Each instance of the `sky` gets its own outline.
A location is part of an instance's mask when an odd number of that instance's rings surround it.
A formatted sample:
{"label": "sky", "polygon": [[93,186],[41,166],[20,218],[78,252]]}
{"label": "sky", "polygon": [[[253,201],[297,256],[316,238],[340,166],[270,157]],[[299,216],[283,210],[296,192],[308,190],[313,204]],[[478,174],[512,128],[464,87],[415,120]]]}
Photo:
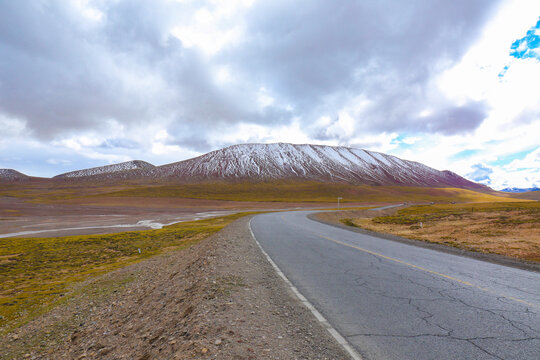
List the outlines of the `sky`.
{"label": "sky", "polygon": [[449,169],[467,178],[500,189],[507,187],[540,187],[540,0],[383,0],[379,1],[265,0],[34,0],[0,1],[0,168],[12,168],[29,175],[49,177],[68,171],[138,159],[158,165],[179,161],[233,144],[285,142],[348,146],[386,153],[442,170]]}

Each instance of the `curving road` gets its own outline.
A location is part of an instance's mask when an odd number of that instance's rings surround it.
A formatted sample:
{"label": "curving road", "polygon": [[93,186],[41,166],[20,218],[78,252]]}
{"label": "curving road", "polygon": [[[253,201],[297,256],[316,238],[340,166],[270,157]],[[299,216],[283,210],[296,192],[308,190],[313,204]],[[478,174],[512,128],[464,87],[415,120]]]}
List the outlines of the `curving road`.
{"label": "curving road", "polygon": [[294,285],[358,352],[366,359],[527,359],[540,360],[540,274],[426,249],[345,230],[316,222],[306,217],[309,211],[264,214],[254,217],[251,222],[252,231],[263,248]]}

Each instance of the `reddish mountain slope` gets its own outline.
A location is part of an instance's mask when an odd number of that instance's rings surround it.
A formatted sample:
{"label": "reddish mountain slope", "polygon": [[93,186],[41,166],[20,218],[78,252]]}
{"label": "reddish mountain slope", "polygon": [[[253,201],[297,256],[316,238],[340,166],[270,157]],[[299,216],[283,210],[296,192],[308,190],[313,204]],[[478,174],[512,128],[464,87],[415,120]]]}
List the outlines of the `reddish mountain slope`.
{"label": "reddish mountain slope", "polygon": [[254,180],[263,181],[274,180],[303,179],[315,181],[378,185],[395,185],[468,188],[475,189],[488,189],[485,186],[469,181],[450,171],[439,171],[417,162],[400,159],[394,156],[354,148],[311,145],[278,144],[251,144],[235,145],[191,159],[157,167],[154,176],[182,179],[218,180],[223,179]]}
{"label": "reddish mountain slope", "polygon": [[299,145],[283,143],[273,144],[241,144],[214,151],[195,158],[156,167],[143,161],[136,161],[77,171],[55,176],[60,179],[157,180],[190,183],[201,181],[261,181],[302,180],[356,184],[440,187],[453,187],[483,190],[491,190],[485,186],[469,181],[451,171],[440,171],[413,161],[403,160],[394,156],[354,148],[313,145]]}

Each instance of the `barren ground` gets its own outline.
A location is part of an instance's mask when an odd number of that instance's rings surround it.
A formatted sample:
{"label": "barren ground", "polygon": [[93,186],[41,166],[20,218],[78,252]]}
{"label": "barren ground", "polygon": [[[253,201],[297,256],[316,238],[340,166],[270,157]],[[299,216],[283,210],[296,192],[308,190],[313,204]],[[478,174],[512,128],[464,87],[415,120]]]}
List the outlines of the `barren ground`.
{"label": "barren ground", "polygon": [[[60,202],[42,203],[34,203],[22,198],[0,196],[0,238],[10,234],[24,233],[20,237],[50,237],[76,235],[101,234],[117,233],[123,231],[142,230],[152,228],[144,223],[156,223],[167,224],[180,221],[189,221],[209,217],[224,215],[239,211],[260,210],[326,208],[330,207],[335,204],[320,203],[247,202],[172,198],[105,198],[66,200]],[[359,204],[352,203],[347,206],[358,206]]]}
{"label": "barren ground", "polygon": [[0,358],[5,359],[198,359],[348,359],[346,355],[314,318],[309,311],[300,304],[277,276],[252,239],[247,228],[247,218],[242,218],[218,233],[185,250],[170,252],[87,281],[73,288],[73,298],[65,304],[0,339]]}

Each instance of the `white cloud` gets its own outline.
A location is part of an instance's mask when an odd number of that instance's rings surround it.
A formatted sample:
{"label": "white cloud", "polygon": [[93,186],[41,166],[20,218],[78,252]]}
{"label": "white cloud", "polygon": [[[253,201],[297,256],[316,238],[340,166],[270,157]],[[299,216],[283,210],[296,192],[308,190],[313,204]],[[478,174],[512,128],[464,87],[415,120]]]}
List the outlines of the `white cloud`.
{"label": "white cloud", "polygon": [[26,121],[10,118],[0,115],[0,127],[1,131],[0,142],[19,137],[26,135],[28,130],[26,126]]}
{"label": "white cloud", "polygon": [[72,163],[72,161],[70,160],[62,159],[50,158],[45,161],[48,163],[54,165],[71,165]]}
{"label": "white cloud", "polygon": [[259,90],[257,97],[257,101],[260,107],[263,108],[267,107],[271,105],[275,102],[275,100],[270,94],[268,90],[263,87],[262,86]]}
{"label": "white cloud", "polygon": [[504,166],[504,169],[511,171],[512,170],[536,170],[536,172],[540,172],[540,146],[538,148],[526,155],[524,159],[517,159],[513,160],[509,165]]}
{"label": "white cloud", "polygon": [[101,21],[104,17],[104,13],[97,8],[92,6],[91,1],[92,0],[75,0],[73,3],[78,10],[88,19],[97,22]]}
{"label": "white cloud", "polygon": [[408,145],[411,145],[416,143],[422,139],[419,137],[406,137],[401,140],[402,142]]}
{"label": "white cloud", "polygon": [[184,47],[190,48],[196,47],[203,51],[206,55],[213,56],[225,48],[242,40],[244,31],[242,22],[237,20],[241,18],[241,13],[251,6],[254,1],[236,1],[210,1],[206,6],[195,10],[190,22],[189,23],[176,26],[171,30],[171,34],[178,38],[182,43]]}

